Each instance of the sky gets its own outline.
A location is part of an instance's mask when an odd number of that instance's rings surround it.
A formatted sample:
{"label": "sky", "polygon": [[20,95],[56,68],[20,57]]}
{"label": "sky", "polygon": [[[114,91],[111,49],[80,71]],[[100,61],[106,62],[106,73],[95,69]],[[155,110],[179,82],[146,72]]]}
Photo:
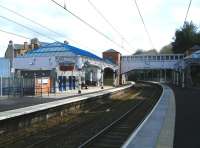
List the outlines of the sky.
{"label": "sky", "polygon": [[[133,54],[138,49],[148,50],[154,48],[159,51],[164,46],[173,41],[174,34],[176,29],[180,28],[183,24],[189,2],[189,0],[137,0],[138,5],[154,46],[150,43],[134,2],[134,0],[90,0],[114,27],[119,33],[112,29],[99,14],[98,14],[87,0],[54,0],[62,5],[66,4],[66,8],[83,19],[118,44],[119,44],[119,47],[87,26],[50,0],[0,0],[0,57],[4,56],[9,40],[11,40],[15,43],[19,43],[30,42],[30,40],[25,38],[20,37],[1,32],[1,30],[21,35],[30,38],[36,37],[43,42],[53,42],[58,41],[62,42],[66,40],[72,45],[92,52],[101,57],[103,51],[110,49],[114,49],[125,55]],[[187,21],[193,21],[198,27],[200,24],[200,0],[193,0],[190,9],[187,19]],[[43,25],[56,32],[57,33],[51,32],[25,19],[18,16],[3,8],[1,6],[8,8],[17,12]],[[5,19],[5,17],[15,21],[36,31],[34,32]]]}

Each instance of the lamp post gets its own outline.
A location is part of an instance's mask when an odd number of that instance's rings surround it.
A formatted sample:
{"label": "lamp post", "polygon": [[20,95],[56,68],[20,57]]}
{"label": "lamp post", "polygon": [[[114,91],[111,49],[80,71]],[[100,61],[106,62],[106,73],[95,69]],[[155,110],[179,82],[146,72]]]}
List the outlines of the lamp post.
{"label": "lamp post", "polygon": [[79,89],[78,87],[78,94],[81,94],[81,70],[79,70],[79,74],[78,85]]}
{"label": "lamp post", "polygon": [[1,88],[0,93],[1,91],[0,96],[3,96],[3,92],[2,89],[3,91],[2,84],[3,84],[2,81],[2,76],[0,76],[0,79],[1,83],[0,81]]}
{"label": "lamp post", "polygon": [[14,75],[15,71],[14,67],[14,63],[15,51],[14,52],[15,48],[14,45],[12,41],[9,41],[9,45],[12,51],[12,55],[11,68],[12,82],[12,92],[14,96]]}
{"label": "lamp post", "polygon": [[83,63],[80,55],[78,55],[77,58],[77,63],[76,64],[78,71],[79,76],[78,77],[78,93],[81,94],[81,71],[83,67]]}
{"label": "lamp post", "polygon": [[103,77],[104,71],[102,67],[101,72],[101,89],[105,88],[104,87],[103,82]]}
{"label": "lamp post", "polygon": [[37,85],[36,80],[36,73],[34,71],[34,93],[36,96],[37,90],[37,89],[36,86],[37,88],[36,83]]}
{"label": "lamp post", "polygon": [[113,87],[117,86],[116,85],[116,70],[114,70],[113,73]]}

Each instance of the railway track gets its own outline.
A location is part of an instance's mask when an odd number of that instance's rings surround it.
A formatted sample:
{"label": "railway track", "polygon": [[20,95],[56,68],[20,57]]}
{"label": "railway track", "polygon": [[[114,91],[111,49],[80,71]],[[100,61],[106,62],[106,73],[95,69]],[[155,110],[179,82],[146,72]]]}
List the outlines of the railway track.
{"label": "railway track", "polygon": [[95,147],[95,148],[99,147],[103,148],[104,147],[108,147],[110,148],[115,147],[120,147],[125,141],[129,135],[132,131],[134,127],[135,126],[131,125],[131,118],[135,115],[134,112],[137,108],[144,104],[144,102],[147,100],[142,100],[136,104],[130,109],[120,117],[102,130],[98,133],[85,142],[78,147],[80,148],[91,147]]}
{"label": "railway track", "polygon": [[[154,106],[154,103],[149,103],[148,101],[150,100],[146,99],[144,100],[142,100],[136,104],[125,113],[116,120],[111,123],[98,133],[80,145],[79,148],[104,148],[114,148],[121,147],[126,140],[129,136],[140,123],[144,120],[146,116]],[[140,111],[142,111],[144,112],[140,115],[138,115]],[[145,107],[146,109],[146,110],[144,109]],[[147,108],[148,105],[148,110]]]}
{"label": "railway track", "polygon": [[130,99],[129,97],[135,97],[135,95],[131,96],[128,96],[128,98],[123,101],[113,100],[114,101],[109,100],[106,102],[94,105],[93,106],[89,105],[88,107],[90,110],[82,115],[72,127],[68,126],[72,124],[69,124],[65,126],[58,127],[43,134],[37,134],[31,138],[27,137],[24,143],[17,143],[12,146],[16,146],[30,148],[41,148],[70,147],[78,147],[82,148],[89,147],[95,148],[102,147],[112,148],[113,147],[119,147],[125,142],[128,137],[134,130],[144,118],[158,100],[157,98],[160,96],[159,89],[155,88],[149,90],[149,85],[145,85],[147,88],[140,90],[140,85],[137,89],[141,91],[136,98]]}

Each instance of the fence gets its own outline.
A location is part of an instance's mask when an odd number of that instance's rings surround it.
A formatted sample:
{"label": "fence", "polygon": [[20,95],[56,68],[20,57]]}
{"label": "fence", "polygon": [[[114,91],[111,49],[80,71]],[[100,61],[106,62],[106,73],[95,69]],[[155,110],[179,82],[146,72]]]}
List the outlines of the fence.
{"label": "fence", "polygon": [[0,96],[13,95],[13,96],[18,95],[22,96],[27,95],[34,95],[35,81],[34,79],[28,78],[23,78],[7,77],[1,77],[0,75]]}

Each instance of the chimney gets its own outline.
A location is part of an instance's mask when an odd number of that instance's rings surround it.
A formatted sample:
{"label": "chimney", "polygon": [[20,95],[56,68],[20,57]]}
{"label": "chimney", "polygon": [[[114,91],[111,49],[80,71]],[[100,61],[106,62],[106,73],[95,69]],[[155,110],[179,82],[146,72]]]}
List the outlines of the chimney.
{"label": "chimney", "polygon": [[37,38],[33,38],[32,40],[31,38],[31,49],[38,48],[39,48],[40,44],[39,40]]}
{"label": "chimney", "polygon": [[24,50],[28,50],[28,43],[26,42],[24,42]]}
{"label": "chimney", "polygon": [[66,40],[65,39],[64,44],[68,44],[70,43]]}
{"label": "chimney", "polygon": [[34,49],[34,45],[35,44],[31,43],[31,50]]}
{"label": "chimney", "polygon": [[8,46],[13,47],[13,42],[14,41],[10,40]]}

